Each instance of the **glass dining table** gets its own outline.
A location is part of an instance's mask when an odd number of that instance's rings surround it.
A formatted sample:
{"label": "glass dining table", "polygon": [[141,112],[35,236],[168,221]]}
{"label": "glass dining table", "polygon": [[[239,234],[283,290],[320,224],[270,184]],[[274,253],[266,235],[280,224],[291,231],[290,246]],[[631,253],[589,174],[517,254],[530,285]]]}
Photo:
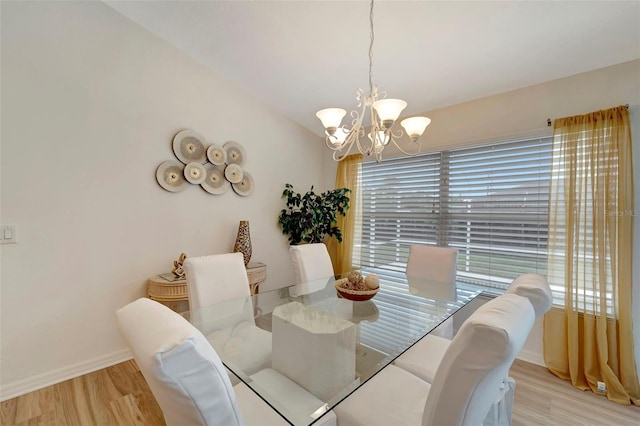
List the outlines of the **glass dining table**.
{"label": "glass dining table", "polygon": [[380,281],[380,289],[374,297],[365,301],[353,301],[340,297],[334,285],[341,276],[327,278],[256,294],[249,297],[211,305],[187,313],[187,317],[209,340],[234,380],[243,382],[292,425],[321,424],[332,416],[332,409],[419,340],[423,338],[481,293],[478,289],[462,284],[444,284],[407,276],[403,273],[375,270],[360,270],[363,277],[376,272]]}

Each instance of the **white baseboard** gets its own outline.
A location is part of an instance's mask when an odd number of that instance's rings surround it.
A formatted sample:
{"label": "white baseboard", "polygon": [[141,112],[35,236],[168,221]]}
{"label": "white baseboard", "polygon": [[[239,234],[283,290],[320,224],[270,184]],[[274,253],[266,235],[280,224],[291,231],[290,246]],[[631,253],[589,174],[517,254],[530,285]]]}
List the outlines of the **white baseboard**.
{"label": "white baseboard", "polygon": [[130,349],[124,349],[119,351],[55,370],[6,384],[3,384],[0,390],[0,401],[4,401],[18,396],[80,376],[126,361],[133,358]]}
{"label": "white baseboard", "polygon": [[517,357],[517,359],[534,364],[539,366],[546,367],[542,354],[538,352],[527,350],[522,350]]}

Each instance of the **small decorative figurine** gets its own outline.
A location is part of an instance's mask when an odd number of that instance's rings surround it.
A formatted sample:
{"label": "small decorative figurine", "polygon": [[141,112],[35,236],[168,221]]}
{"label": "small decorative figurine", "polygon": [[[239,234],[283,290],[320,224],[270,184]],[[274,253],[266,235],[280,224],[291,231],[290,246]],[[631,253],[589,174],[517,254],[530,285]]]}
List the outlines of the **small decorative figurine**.
{"label": "small decorative figurine", "polygon": [[172,270],[172,274],[173,272],[174,276],[180,279],[184,279],[185,273],[183,267],[183,263],[186,258],[187,257],[185,253],[181,253],[181,254],[178,259],[179,260],[174,260],[173,265],[174,263],[174,267]]}

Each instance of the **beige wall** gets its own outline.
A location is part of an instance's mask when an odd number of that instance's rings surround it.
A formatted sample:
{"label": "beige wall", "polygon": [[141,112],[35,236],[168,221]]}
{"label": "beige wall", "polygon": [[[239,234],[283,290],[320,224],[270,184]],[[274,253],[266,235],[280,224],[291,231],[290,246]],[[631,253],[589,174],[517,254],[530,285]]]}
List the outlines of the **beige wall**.
{"label": "beige wall", "polygon": [[[100,2],[2,2],[1,25],[2,80],[1,179],[1,223],[17,225],[18,244],[1,245],[1,356],[0,397],[6,397],[115,363],[130,355],[115,325],[114,310],[145,294],[146,277],[169,270],[181,251],[191,256],[231,251],[240,220],[249,219],[255,260],[268,263],[267,287],[279,287],[293,282],[287,242],[277,226],[277,216],[284,203],[280,197],[285,181],[302,188],[323,183],[321,139],[293,123]],[[231,192],[216,197],[193,185],[180,193],[165,192],[154,179],[157,165],[172,158],[171,141],[177,130],[195,129],[211,142],[238,141],[247,151],[246,169],[255,177],[255,193],[249,197],[240,197]]]}

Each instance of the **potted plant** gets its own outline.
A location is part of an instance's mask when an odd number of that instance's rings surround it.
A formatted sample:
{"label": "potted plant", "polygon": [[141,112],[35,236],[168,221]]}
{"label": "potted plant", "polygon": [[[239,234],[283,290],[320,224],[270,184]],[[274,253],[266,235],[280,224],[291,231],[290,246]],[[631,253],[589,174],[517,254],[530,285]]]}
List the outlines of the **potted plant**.
{"label": "potted plant", "polygon": [[322,243],[327,236],[335,236],[338,241],[342,241],[342,232],[336,225],[338,215],[345,216],[348,209],[350,200],[347,194],[351,191],[347,188],[341,188],[327,191],[320,194],[315,193],[312,186],[310,190],[303,195],[294,191],[292,185],[287,183],[281,197],[286,198],[286,208],[281,211],[278,222],[281,226],[283,234],[288,236],[289,243],[294,246],[303,243]]}

